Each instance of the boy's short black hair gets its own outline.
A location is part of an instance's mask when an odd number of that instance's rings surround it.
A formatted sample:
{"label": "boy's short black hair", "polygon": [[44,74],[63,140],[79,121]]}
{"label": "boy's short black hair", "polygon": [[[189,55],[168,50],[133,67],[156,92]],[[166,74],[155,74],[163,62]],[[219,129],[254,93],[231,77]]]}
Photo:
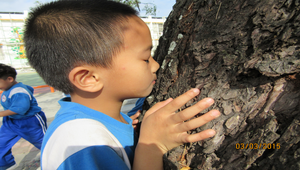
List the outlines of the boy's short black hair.
{"label": "boy's short black hair", "polygon": [[5,80],[9,77],[14,77],[12,78],[16,79],[17,72],[16,71],[13,67],[0,63],[0,79],[4,79]]}
{"label": "boy's short black hair", "polygon": [[68,74],[74,67],[86,64],[94,66],[100,66],[106,68],[111,66],[112,57],[120,50],[123,44],[123,32],[127,27],[128,18],[137,15],[137,11],[126,5],[112,1],[104,0],[85,0],[79,1],[66,0],[47,3],[33,10],[30,14],[25,26],[24,39],[27,57],[31,65],[39,74],[47,84],[63,92],[68,94],[73,92],[73,87],[68,78]]}

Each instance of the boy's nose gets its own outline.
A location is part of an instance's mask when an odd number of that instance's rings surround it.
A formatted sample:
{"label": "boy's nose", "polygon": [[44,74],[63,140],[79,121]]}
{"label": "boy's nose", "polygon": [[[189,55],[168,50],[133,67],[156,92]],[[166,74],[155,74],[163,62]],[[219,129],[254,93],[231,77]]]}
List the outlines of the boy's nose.
{"label": "boy's nose", "polygon": [[160,67],[160,66],[151,56],[150,58],[152,59],[149,59],[153,61],[151,61],[152,65],[152,69],[153,73],[157,73],[156,72]]}

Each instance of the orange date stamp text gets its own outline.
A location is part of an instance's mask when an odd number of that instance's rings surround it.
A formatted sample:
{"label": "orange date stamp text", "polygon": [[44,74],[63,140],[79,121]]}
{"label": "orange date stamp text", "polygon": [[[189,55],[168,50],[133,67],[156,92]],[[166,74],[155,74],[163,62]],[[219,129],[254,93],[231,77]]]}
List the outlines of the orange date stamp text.
{"label": "orange date stamp text", "polygon": [[280,149],[280,143],[236,143],[236,149]]}

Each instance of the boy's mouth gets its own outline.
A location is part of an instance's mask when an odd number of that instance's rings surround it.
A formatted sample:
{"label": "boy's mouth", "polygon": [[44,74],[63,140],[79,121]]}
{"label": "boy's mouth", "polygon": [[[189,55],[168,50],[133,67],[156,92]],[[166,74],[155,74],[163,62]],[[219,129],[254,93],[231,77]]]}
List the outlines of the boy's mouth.
{"label": "boy's mouth", "polygon": [[157,79],[154,79],[152,82],[152,84],[155,84]]}

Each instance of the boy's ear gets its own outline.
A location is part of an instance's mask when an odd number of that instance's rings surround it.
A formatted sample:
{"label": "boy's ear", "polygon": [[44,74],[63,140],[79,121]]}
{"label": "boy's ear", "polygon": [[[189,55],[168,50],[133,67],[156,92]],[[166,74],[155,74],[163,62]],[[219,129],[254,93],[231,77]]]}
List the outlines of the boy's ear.
{"label": "boy's ear", "polygon": [[7,80],[11,83],[15,81],[16,80],[12,77],[11,76],[7,77],[6,81]]}
{"label": "boy's ear", "polygon": [[101,78],[101,76],[94,67],[90,66],[78,66],[71,70],[69,74],[69,79],[72,84],[79,89],[83,91],[90,92],[96,92],[100,91],[103,87],[103,82]]}

